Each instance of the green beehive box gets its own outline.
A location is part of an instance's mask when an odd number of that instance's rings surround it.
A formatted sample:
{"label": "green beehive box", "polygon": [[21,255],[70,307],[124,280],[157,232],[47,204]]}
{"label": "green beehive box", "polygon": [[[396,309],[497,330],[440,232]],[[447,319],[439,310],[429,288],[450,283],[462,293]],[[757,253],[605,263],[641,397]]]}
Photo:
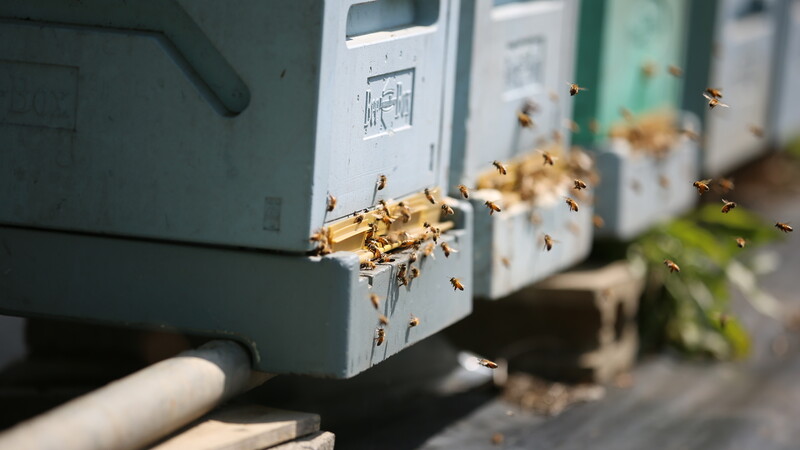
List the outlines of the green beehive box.
{"label": "green beehive box", "polygon": [[[588,89],[575,96],[574,117],[581,131],[574,134],[573,142],[580,145],[588,145],[601,142],[612,124],[621,120],[620,109],[627,108],[635,115],[663,110],[675,110],[680,105],[681,79],[668,74],[669,65],[681,66],[684,59],[684,45],[686,0],[595,0],[582,3],[580,18],[575,82]],[[595,119],[599,125],[597,133],[590,132],[590,124]],[[654,70],[651,75],[646,74],[648,65]]]}

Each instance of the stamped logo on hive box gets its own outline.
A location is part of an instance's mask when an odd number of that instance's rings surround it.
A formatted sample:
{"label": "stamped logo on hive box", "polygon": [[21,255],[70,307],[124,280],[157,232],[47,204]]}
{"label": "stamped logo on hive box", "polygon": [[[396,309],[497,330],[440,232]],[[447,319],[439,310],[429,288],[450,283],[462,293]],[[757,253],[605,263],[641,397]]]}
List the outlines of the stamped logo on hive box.
{"label": "stamped logo on hive box", "polygon": [[522,95],[526,95],[543,89],[543,75],[545,60],[545,41],[543,37],[530,37],[508,43],[505,52],[505,84],[506,92],[525,91]]}
{"label": "stamped logo on hive box", "polygon": [[397,131],[410,127],[412,119],[414,76],[414,69],[403,70],[367,78],[367,87],[364,98],[364,137],[366,138]]}
{"label": "stamped logo on hive box", "polygon": [[0,60],[0,124],[10,124],[71,130],[75,130],[78,81],[78,67],[69,66]]}

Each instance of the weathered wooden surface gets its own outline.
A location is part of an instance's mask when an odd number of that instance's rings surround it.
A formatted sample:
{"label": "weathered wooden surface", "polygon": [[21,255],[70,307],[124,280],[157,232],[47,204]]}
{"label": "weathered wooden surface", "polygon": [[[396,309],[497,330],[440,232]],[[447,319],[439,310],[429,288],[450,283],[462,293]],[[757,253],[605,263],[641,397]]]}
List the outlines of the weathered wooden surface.
{"label": "weathered wooden surface", "polygon": [[269,450],[333,450],[335,443],[335,435],[332,433],[323,431],[299,438],[293,441],[273,447],[270,447]]}
{"label": "weathered wooden surface", "polygon": [[192,448],[198,450],[253,450],[267,448],[319,431],[320,416],[313,414],[276,409],[255,405],[245,405],[228,407],[211,413],[183,431],[154,447],[159,450],[172,450]]}

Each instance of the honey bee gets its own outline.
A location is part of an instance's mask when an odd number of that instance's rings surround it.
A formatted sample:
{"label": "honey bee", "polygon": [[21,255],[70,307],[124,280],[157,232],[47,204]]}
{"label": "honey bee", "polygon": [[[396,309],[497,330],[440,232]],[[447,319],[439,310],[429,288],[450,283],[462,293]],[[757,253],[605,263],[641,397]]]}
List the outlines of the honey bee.
{"label": "honey bee", "polygon": [[558,130],[553,130],[552,133],[552,137],[553,141],[558,142],[556,143],[561,143],[563,137],[562,133]]}
{"label": "honey bee", "polygon": [[409,222],[411,218],[411,209],[405,203],[401,201],[398,205],[404,224],[405,223]]}
{"label": "honey bee", "polygon": [[700,136],[695,130],[687,128],[684,128],[679,130],[679,132],[688,138],[694,141],[699,141],[700,137]]}
{"label": "honey bee", "polygon": [[459,251],[450,247],[446,242],[441,242],[441,247],[446,257],[450,258],[449,257],[451,253],[455,253]]}
{"label": "honey bee", "polygon": [[652,78],[655,74],[657,70],[657,67],[655,63],[651,61],[646,61],[642,66],[642,73],[645,77],[650,78]]}
{"label": "honey bee", "polygon": [[784,233],[788,233],[793,231],[792,227],[786,223],[776,222],[775,227],[784,232]]}
{"label": "honey bee", "polygon": [[505,175],[507,174],[507,170],[504,164],[496,160],[491,163],[497,168],[497,169],[500,174]]}
{"label": "honey bee", "polygon": [[374,239],[374,240],[382,246],[384,246],[384,247],[389,245],[392,243],[385,237],[381,236]]}
{"label": "honey bee", "polygon": [[733,190],[735,186],[734,185],[733,180],[728,178],[720,178],[717,182],[718,187],[719,187],[722,192],[723,193],[727,193],[732,190]]}
{"label": "honey bee", "polygon": [[555,160],[559,159],[556,157],[551,155],[549,152],[545,151],[541,151],[543,159],[543,165],[548,165],[553,166],[555,161]]}
{"label": "honey bee", "polygon": [[579,207],[576,201],[569,197],[565,197],[566,201],[566,203],[569,207],[570,211],[578,212],[579,208]]}
{"label": "honey bee", "polygon": [[421,274],[420,270],[416,267],[412,267],[410,273],[410,278],[413,279],[418,278]]}
{"label": "honey bee", "polygon": [[482,366],[492,369],[495,369],[499,366],[494,362],[487,359],[479,358],[478,358],[477,362]]}
{"label": "honey bee", "polygon": [[555,91],[551,90],[548,92],[548,96],[551,102],[557,103],[559,100],[560,99],[558,94]]}
{"label": "honey bee", "polygon": [[635,118],[633,114],[629,109],[624,107],[620,107],[619,111],[621,116],[628,122],[635,122]]}
{"label": "honey bee", "polygon": [[376,222],[374,222],[369,224],[369,227],[365,236],[365,242],[370,241],[374,235],[378,230],[378,226]]}
{"label": "honey bee", "polygon": [[454,215],[455,213],[453,209],[449,206],[446,204],[442,204],[441,208],[442,210],[442,214],[445,216]]}
{"label": "honey bee", "polygon": [[663,263],[670,271],[670,273],[676,272],[680,272],[680,268],[677,264],[670,260],[669,259],[665,259]]}
{"label": "honey bee", "polygon": [[567,225],[568,230],[575,235],[578,236],[580,235],[580,228],[577,224],[573,222],[569,222]]}
{"label": "honey bee", "polygon": [[365,261],[367,262],[362,262],[360,266],[363,269],[369,270],[373,270],[376,268],[376,264],[374,262],[370,261]]}
{"label": "honey bee", "polygon": [[407,285],[408,281],[406,277],[407,273],[407,269],[405,264],[402,264],[399,266],[399,270],[396,276],[400,286]]}
{"label": "honey bee", "polygon": [[596,119],[590,119],[588,127],[589,127],[589,131],[593,134],[598,134],[600,130],[600,124],[598,120]]}
{"label": "honey bee", "polygon": [[709,96],[715,98],[721,98],[724,96],[723,95],[720,88],[707,88],[706,87],[705,92]]}
{"label": "honey bee", "polygon": [[508,268],[511,266],[511,262],[509,258],[505,257],[501,257],[500,260],[504,267]]}
{"label": "honey bee", "polygon": [[604,220],[601,216],[597,215],[594,215],[592,219],[593,225],[597,228],[601,228],[605,225]]}
{"label": "honey bee", "polygon": [[327,210],[328,212],[332,212],[336,206],[337,202],[337,198],[331,194],[329,194],[327,202]]}
{"label": "honey bee", "polygon": [[575,83],[567,83],[568,87],[569,85],[569,90],[570,96],[574,96],[580,92],[580,91],[587,90],[586,88],[582,87]]}
{"label": "honey bee", "polygon": [[570,132],[575,133],[579,133],[580,131],[580,127],[576,121],[569,119],[565,119],[564,122],[566,128],[570,130]]}
{"label": "honey bee", "polygon": [[527,128],[534,128],[535,126],[534,122],[530,115],[521,111],[517,111],[517,118],[518,122],[522,127]]}
{"label": "honey bee", "polygon": [[380,220],[388,227],[393,223],[396,219],[397,218],[393,217],[387,213],[384,213],[380,215]]}
{"label": "honey bee", "polygon": [[683,71],[680,67],[673,65],[669,65],[668,68],[668,72],[673,76],[677,78],[681,77],[683,75]]}
{"label": "honey bee", "polygon": [[450,280],[451,285],[453,286],[454,290],[458,289],[459,290],[464,291],[464,287],[463,285],[458,278],[454,277],[451,277]]}
{"label": "honey bee", "polygon": [[738,247],[740,248],[744,248],[746,244],[746,240],[744,238],[740,237],[739,237],[735,239],[736,242]]}
{"label": "honey bee", "polygon": [[574,182],[574,189],[579,191],[587,188],[587,186],[585,182],[579,179],[575,179]]}
{"label": "honey bee", "polygon": [[438,243],[438,238],[440,237],[441,233],[441,229],[437,227],[429,226],[429,230],[431,234],[431,238],[433,239],[434,243]]}
{"label": "honey bee", "polygon": [[701,180],[693,182],[693,187],[694,187],[698,190],[698,194],[701,195],[709,190],[709,184],[710,184],[712,180],[711,179],[707,179],[705,180]]}
{"label": "honey bee", "polygon": [[464,185],[462,184],[457,186],[463,198],[468,199],[469,197],[469,193],[468,188]]}
{"label": "honey bee", "polygon": [[410,328],[418,326],[420,323],[420,319],[412,315],[408,325]]}
{"label": "honey bee", "polygon": [[556,241],[549,235],[545,234],[543,239],[544,241],[544,247],[547,251],[551,251],[553,246]]}
{"label": "honey bee", "polygon": [[377,259],[381,257],[383,255],[383,251],[375,245],[371,243],[371,244],[367,245],[367,247],[373,254],[373,259]]}
{"label": "honey bee", "polygon": [[359,224],[362,223],[365,218],[365,216],[364,214],[360,214],[355,217],[354,222],[355,224]]}
{"label": "honey bee", "polygon": [[417,252],[415,251],[413,251],[409,256],[409,264],[416,262],[418,258]]}
{"label": "honey bee", "polygon": [[503,443],[504,441],[504,436],[501,432],[496,432],[492,434],[491,443],[494,445],[499,445]]}
{"label": "honey bee", "polygon": [[532,211],[529,217],[529,220],[532,225],[537,226],[541,224],[542,220],[541,216],[538,212],[534,211]]}
{"label": "honey bee", "polygon": [[377,294],[373,293],[370,296],[370,300],[376,310],[379,309],[380,299],[380,298]]}
{"label": "honey bee", "polygon": [[669,178],[664,175],[660,175],[659,178],[659,184],[661,188],[665,189],[669,188],[670,184],[670,182]]}
{"label": "honey bee", "polygon": [[529,99],[528,99],[523,106],[521,110],[523,114],[529,115],[533,114],[539,111],[539,105],[535,102]]}
{"label": "honey bee", "polygon": [[389,320],[385,315],[381,314],[379,314],[378,317],[380,324],[386,326],[389,324]]}
{"label": "honey bee", "polygon": [[722,201],[724,204],[720,211],[723,213],[727,213],[738,205],[734,202],[728,201],[723,198]]}
{"label": "honey bee", "polygon": [[379,200],[378,202],[380,206],[380,208],[386,216],[391,216],[390,211],[387,204],[385,200]]}
{"label": "honey bee", "polygon": [[485,201],[485,205],[489,210],[491,216],[495,212],[501,212],[501,208],[494,202],[490,201],[486,200],[488,201]]}
{"label": "honey bee", "polygon": [[377,186],[377,190],[382,190],[386,187],[387,183],[387,179],[386,175],[381,174],[378,181]]}
{"label": "honey bee", "polygon": [[726,104],[719,101],[718,98],[709,95],[705,93],[703,95],[708,101],[708,105],[710,109],[712,109],[718,106],[724,107],[728,107],[730,106]]}
{"label": "honey bee", "polygon": [[395,261],[395,259],[390,256],[386,254],[381,254],[379,261],[379,262],[384,263],[390,263]]}
{"label": "honey bee", "polygon": [[434,251],[435,247],[435,245],[433,242],[429,242],[423,250],[423,256],[425,257],[429,257],[429,256],[435,259]]}
{"label": "honey bee", "polygon": [[428,188],[425,188],[424,190],[424,194],[427,199],[431,204],[435,204],[436,203],[434,198],[432,194]]}
{"label": "honey bee", "polygon": [[379,328],[378,330],[377,328],[377,337],[373,340],[375,340],[377,346],[381,346],[384,343],[385,339],[385,331],[383,328]]}
{"label": "honey bee", "polygon": [[756,137],[759,138],[763,138],[764,134],[764,132],[763,128],[755,125],[750,125],[749,128],[750,132]]}

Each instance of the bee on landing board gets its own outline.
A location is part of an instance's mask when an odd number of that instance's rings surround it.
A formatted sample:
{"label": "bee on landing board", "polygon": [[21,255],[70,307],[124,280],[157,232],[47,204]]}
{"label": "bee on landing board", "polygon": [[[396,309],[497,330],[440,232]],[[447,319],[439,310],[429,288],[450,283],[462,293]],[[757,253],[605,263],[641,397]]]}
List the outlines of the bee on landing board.
{"label": "bee on landing board", "polygon": [[672,261],[668,259],[665,259],[663,263],[669,269],[670,273],[676,272],[680,272],[680,268],[677,264]]}
{"label": "bee on landing board", "polygon": [[493,166],[495,166],[500,174],[503,175],[507,175],[507,170],[506,166],[499,161],[496,160],[492,162]]}
{"label": "bee on landing board", "polygon": [[354,220],[354,223],[358,224],[362,223],[365,218],[365,216],[364,214],[360,214],[356,216]]}
{"label": "bee on landing board", "polygon": [[406,223],[410,221],[411,217],[411,210],[409,206],[404,202],[400,201],[398,205],[403,222]]}
{"label": "bee on landing board", "polygon": [[385,331],[383,328],[379,328],[378,330],[377,328],[377,337],[374,339],[376,343],[376,346],[380,346],[384,343],[385,339]]}
{"label": "bee on landing board", "polygon": [[415,251],[413,251],[409,256],[409,264],[416,262],[418,258],[417,252]]}
{"label": "bee on landing board", "polygon": [[570,96],[574,96],[580,92],[580,91],[587,90],[586,88],[582,87],[575,83],[567,83],[568,87],[569,85],[569,90]]}
{"label": "bee on landing board", "polygon": [[478,358],[477,362],[482,366],[492,369],[495,369],[499,366],[494,362],[487,359],[479,358]]}
{"label": "bee on landing board", "polygon": [[328,212],[332,212],[336,206],[337,202],[337,198],[331,194],[329,194],[327,202],[327,210]]}
{"label": "bee on landing board", "polygon": [[735,239],[736,242],[738,247],[740,248],[744,248],[746,245],[746,241],[744,238],[740,237],[739,237]]}
{"label": "bee on landing board", "polygon": [[693,182],[693,187],[694,187],[698,190],[698,194],[701,195],[709,190],[709,184],[710,184],[712,180],[711,179],[707,179],[705,180],[701,180]]}
{"label": "bee on landing board", "polygon": [[458,250],[456,250],[450,247],[446,242],[441,242],[441,247],[445,255],[445,257],[449,258],[450,254],[458,252]]}
{"label": "bee on landing board", "polygon": [[566,203],[569,207],[570,211],[578,212],[579,211],[579,207],[577,202],[571,198],[569,197],[565,197]]}
{"label": "bee on landing board", "polygon": [[386,175],[381,174],[378,181],[377,186],[377,190],[382,190],[386,187],[387,183],[387,179]]}
{"label": "bee on landing board", "polygon": [[494,212],[501,212],[501,208],[494,202],[490,201],[486,200],[488,201],[485,201],[485,205],[489,210],[490,215],[493,215]]}
{"label": "bee on landing board", "polygon": [[455,213],[453,209],[449,206],[446,204],[442,204],[441,208],[443,216],[445,216],[454,215]]}
{"label": "bee on landing board", "polygon": [[412,279],[418,278],[421,274],[420,269],[419,269],[416,267],[412,267],[410,271],[410,273],[409,277]]}
{"label": "bee on landing board", "polygon": [[418,326],[420,323],[420,319],[412,315],[410,320],[409,321],[409,325],[408,323],[409,328],[412,328]]}
{"label": "bee on landing board", "polygon": [[367,261],[362,263],[361,263],[360,267],[363,269],[368,270],[373,270],[376,268],[376,264],[372,261]]}
{"label": "bee on landing board", "polygon": [[405,264],[402,264],[399,266],[399,270],[396,276],[396,277],[398,281],[399,285],[403,286],[404,285],[408,285],[408,280],[406,276],[407,274],[407,269]]}
{"label": "bee on landing board", "polygon": [[776,222],[775,227],[784,232],[784,233],[788,233],[793,231],[793,229],[789,224],[780,222]]}
{"label": "bee on landing board", "polygon": [[575,179],[574,182],[574,189],[576,190],[580,190],[588,188],[587,187],[586,183],[579,179]]}
{"label": "bee on landing board", "polygon": [[708,105],[710,109],[712,109],[718,106],[724,107],[728,107],[730,106],[726,104],[719,101],[718,98],[709,95],[705,93],[703,95],[708,101]]}
{"label": "bee on landing board", "polygon": [[459,290],[464,291],[464,287],[463,285],[458,278],[454,277],[451,277],[450,280],[451,285],[453,286],[454,290]]}
{"label": "bee on landing board", "polygon": [[721,209],[722,214],[723,213],[727,213],[734,208],[738,205],[734,202],[730,201],[728,201],[723,198],[722,201],[724,204]]}
{"label": "bee on landing board", "polygon": [[424,194],[426,198],[431,204],[435,204],[436,203],[434,198],[432,194],[428,188],[425,188],[424,190]]}
{"label": "bee on landing board", "polygon": [[469,197],[469,191],[467,187],[465,185],[461,184],[462,185],[458,185],[459,192],[460,192],[463,197],[463,198],[468,199]]}

